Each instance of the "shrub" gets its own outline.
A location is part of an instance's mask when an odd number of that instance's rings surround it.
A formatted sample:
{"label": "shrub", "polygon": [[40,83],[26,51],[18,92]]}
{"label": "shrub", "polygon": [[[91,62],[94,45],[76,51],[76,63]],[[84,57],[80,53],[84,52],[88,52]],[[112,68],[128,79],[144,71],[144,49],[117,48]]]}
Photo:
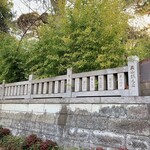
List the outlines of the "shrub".
{"label": "shrub", "polygon": [[40,150],[58,150],[59,149],[57,143],[52,141],[53,140],[47,140],[43,142],[42,142],[40,146]]}
{"label": "shrub", "polygon": [[11,135],[11,131],[7,128],[2,128],[1,126],[0,131],[0,139],[1,139],[5,136]]}
{"label": "shrub", "polygon": [[105,150],[102,148],[96,148],[96,150]]}
{"label": "shrub", "polygon": [[21,147],[24,139],[22,138],[24,137],[21,137],[9,135],[10,136],[5,136],[3,139],[2,144],[1,142],[2,147],[6,148],[4,149],[7,150],[21,150]]}
{"label": "shrub", "polygon": [[41,139],[36,136],[38,135],[33,134],[31,135],[29,135],[29,136],[25,138],[24,142],[22,144],[22,149],[25,150],[35,149],[35,146],[37,150],[39,148],[37,148],[40,144],[41,142],[42,144],[42,140]]}

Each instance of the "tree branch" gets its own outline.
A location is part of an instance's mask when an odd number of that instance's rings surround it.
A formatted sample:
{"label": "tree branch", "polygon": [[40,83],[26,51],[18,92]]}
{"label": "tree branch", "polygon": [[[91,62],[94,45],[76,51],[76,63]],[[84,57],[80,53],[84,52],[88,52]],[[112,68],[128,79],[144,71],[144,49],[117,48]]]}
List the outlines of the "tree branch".
{"label": "tree branch", "polygon": [[41,19],[42,15],[48,11],[46,10],[45,12],[41,14],[38,18],[34,20],[34,22],[29,25],[29,26],[24,32],[20,40],[17,48],[16,51],[20,51],[19,50],[21,43],[27,32],[37,21]]}

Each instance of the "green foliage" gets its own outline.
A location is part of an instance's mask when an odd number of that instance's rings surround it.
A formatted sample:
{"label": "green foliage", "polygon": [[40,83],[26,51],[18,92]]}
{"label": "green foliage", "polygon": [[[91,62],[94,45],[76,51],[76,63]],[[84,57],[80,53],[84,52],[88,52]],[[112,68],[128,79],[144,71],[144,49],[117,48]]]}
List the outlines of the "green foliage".
{"label": "green foliage", "polygon": [[21,150],[22,142],[23,144],[24,138],[23,137],[15,136],[9,135],[11,136],[8,136],[4,137],[2,143],[1,142],[2,147],[6,148],[4,149],[7,150]]}
{"label": "green foliage", "polygon": [[[136,0],[97,0],[79,0],[71,1],[69,5],[66,5],[66,1],[60,0],[55,1],[51,0],[53,9],[52,14],[49,14],[49,21],[46,14],[46,23],[50,24],[43,24],[37,28],[39,40],[29,40],[27,34],[19,46],[17,51],[18,43],[17,37],[12,37],[8,32],[8,24],[11,20],[12,15],[10,9],[12,5],[9,0],[1,0],[0,3],[0,84],[4,79],[7,82],[12,82],[21,81],[27,79],[29,74],[36,74],[40,78],[66,74],[66,69],[72,67],[74,72],[81,72],[116,67],[124,65],[127,61],[126,60],[127,56],[136,55],[142,59],[150,57],[149,46],[150,48],[150,42],[149,37],[135,32],[130,33],[128,25],[128,16],[123,11],[126,6],[136,2]],[[143,3],[146,4],[143,8],[147,10],[149,3]],[[27,21],[30,25],[33,20],[28,18]]]}
{"label": "green foliage", "polygon": [[40,144],[40,150],[60,150],[56,142],[54,142],[51,140],[47,140],[43,142]]}
{"label": "green foliage", "polygon": [[124,64],[125,60],[125,55],[126,53],[124,43],[127,37],[125,33],[127,28],[127,16],[121,11],[124,6],[123,1],[117,0],[112,1],[106,0],[107,1],[91,0],[86,1],[84,0],[77,0],[72,7],[67,7],[65,13],[58,16],[52,16],[50,19],[51,24],[43,26],[40,31],[40,39],[38,43],[33,48],[27,65],[31,67],[30,72],[34,72],[37,76],[41,77],[58,75],[66,73],[66,68],[73,67],[74,72],[80,72],[119,66]]}
{"label": "green foliage", "polygon": [[9,31],[9,26],[11,22],[12,16],[11,9],[12,5],[11,0],[1,0],[0,3],[0,82],[1,84],[3,80],[6,80],[6,82],[13,82],[20,81],[25,79],[25,69],[24,62],[25,58],[24,51],[20,50],[19,51],[15,50],[17,49],[18,42],[16,38],[9,34],[11,33],[7,32]]}
{"label": "green foliage", "polygon": [[[30,135],[27,137],[26,138],[21,136],[16,136],[10,135],[10,130],[6,128],[3,128],[0,130],[0,136],[1,134],[2,133],[5,135],[1,138],[0,139],[0,146],[4,148],[6,149],[4,150],[61,150],[58,146],[56,142],[54,142],[51,140],[47,140],[43,141],[34,134]],[[2,132],[1,133],[1,130],[4,131]]]}
{"label": "green foliage", "polygon": [[32,134],[27,137],[25,139],[22,144],[21,148],[23,149],[21,150],[30,150],[39,149],[39,145],[43,142],[42,141],[41,139],[36,136],[38,135]]}
{"label": "green foliage", "polygon": [[134,55],[136,55],[142,60],[146,58],[150,58],[150,40],[149,36],[144,35],[143,37],[137,37],[134,39],[129,39],[127,45],[128,49],[126,50],[128,50],[128,54],[129,56]]}
{"label": "green foliage", "polygon": [[11,131],[9,129],[5,128],[2,128],[1,126],[0,131],[0,139],[4,138],[6,136],[11,135]]}
{"label": "green foliage", "polygon": [[11,0],[1,0],[0,3],[0,31],[5,32],[7,32],[9,28],[8,29],[8,24],[10,21],[12,17],[11,9],[12,5],[13,4],[9,1]]}
{"label": "green foliage", "polygon": [[18,51],[16,50],[17,46],[17,40],[13,37],[6,33],[7,34],[0,34],[0,82],[3,82],[1,81],[6,80],[6,82],[15,82],[20,81],[25,79],[25,75],[24,58],[25,60],[23,51]]}

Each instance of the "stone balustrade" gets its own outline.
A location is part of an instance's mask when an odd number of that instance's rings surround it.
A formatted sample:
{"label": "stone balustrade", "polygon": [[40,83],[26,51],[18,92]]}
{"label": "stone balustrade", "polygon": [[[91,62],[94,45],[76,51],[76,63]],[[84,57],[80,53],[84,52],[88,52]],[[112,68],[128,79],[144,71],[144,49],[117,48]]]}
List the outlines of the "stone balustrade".
{"label": "stone balustrade", "polygon": [[34,80],[34,78],[31,74],[28,81],[20,82],[5,84],[5,82],[4,81],[2,85],[0,85],[0,91],[1,99],[25,99],[44,98],[48,98],[77,97],[87,97],[92,96],[96,97],[101,96],[138,96],[140,95],[139,84],[139,58],[135,56],[133,56],[128,58],[128,65],[123,67],[108,69],[94,71],[81,73],[72,73],[72,69],[67,69],[67,75],[60,76],[49,78],[44,79]]}

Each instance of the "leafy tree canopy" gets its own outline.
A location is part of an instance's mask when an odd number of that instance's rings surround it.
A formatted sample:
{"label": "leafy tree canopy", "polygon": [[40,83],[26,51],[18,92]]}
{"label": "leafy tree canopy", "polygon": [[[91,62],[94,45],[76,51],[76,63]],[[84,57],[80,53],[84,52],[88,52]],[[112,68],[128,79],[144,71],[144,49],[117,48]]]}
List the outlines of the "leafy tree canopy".
{"label": "leafy tree canopy", "polygon": [[127,28],[127,16],[122,12],[124,5],[123,0],[112,0],[114,1],[106,0],[76,0],[72,7],[65,7],[65,11],[59,15],[53,16],[49,18],[51,23],[43,26],[40,30],[40,39],[37,43],[33,48],[28,62],[28,66],[30,66],[30,72],[34,72],[40,77],[53,75],[65,74],[67,67],[72,67],[75,72],[89,71],[91,70],[100,69],[119,66],[124,64],[126,57],[125,42],[127,38],[126,34]]}
{"label": "leafy tree canopy", "polygon": [[[22,36],[20,42],[8,32],[10,27],[8,25],[11,20],[12,14],[10,10],[11,4],[9,0],[1,0],[0,3],[0,81],[5,80],[8,82],[14,82],[23,80],[27,78],[29,74],[36,74],[39,78],[60,75],[66,73],[67,68],[72,67],[74,72],[81,72],[100,69],[116,67],[124,65],[127,62],[126,57],[132,55],[138,55],[141,59],[150,57],[149,46],[150,48],[150,41],[148,36],[140,32],[136,32],[128,26],[128,16],[123,11],[126,6],[135,1],[133,0],[50,0],[52,5],[52,13],[50,14],[45,13],[41,16],[34,12],[23,15],[17,20],[20,28],[27,34],[26,30],[33,24],[29,31],[29,36]],[[31,39],[30,33],[32,30],[37,32],[39,39]],[[143,8],[147,7],[147,3]]]}
{"label": "leafy tree canopy", "polygon": [[2,80],[6,80],[6,82],[11,82],[23,80],[25,76],[22,74],[24,74],[23,67],[21,64],[21,57],[19,53],[15,50],[17,46],[17,41],[14,36],[13,38],[8,31],[9,31],[9,25],[11,21],[12,17],[11,8],[12,4],[11,1],[7,0],[1,0],[0,3],[0,82],[2,82]]}
{"label": "leafy tree canopy", "polygon": [[21,51],[16,51],[17,43],[18,42],[15,38],[10,36],[9,34],[5,33],[4,34],[0,34],[0,67],[0,81],[1,83],[4,79],[7,82],[15,82],[20,81],[25,79],[25,68],[24,64],[25,64],[23,60],[24,60],[24,52],[20,50]]}
{"label": "leafy tree canopy", "polygon": [[12,3],[8,0],[1,0],[0,3],[0,31],[5,32],[7,32],[9,28],[8,29],[8,24],[12,17],[11,9]]}

